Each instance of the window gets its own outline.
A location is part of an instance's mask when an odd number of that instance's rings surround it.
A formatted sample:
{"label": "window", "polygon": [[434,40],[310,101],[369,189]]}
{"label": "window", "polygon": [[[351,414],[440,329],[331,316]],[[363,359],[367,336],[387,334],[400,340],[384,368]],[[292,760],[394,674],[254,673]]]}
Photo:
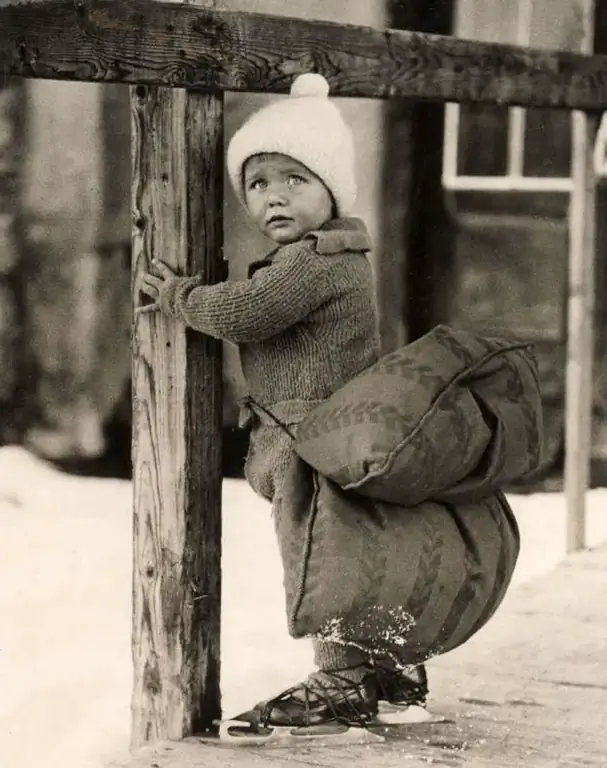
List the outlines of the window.
{"label": "window", "polygon": [[[449,189],[488,191],[493,190],[571,192],[571,113],[567,111],[450,103],[446,107],[443,183]],[[562,50],[579,50],[583,32],[579,8],[569,0],[457,0],[454,35],[462,38]]]}

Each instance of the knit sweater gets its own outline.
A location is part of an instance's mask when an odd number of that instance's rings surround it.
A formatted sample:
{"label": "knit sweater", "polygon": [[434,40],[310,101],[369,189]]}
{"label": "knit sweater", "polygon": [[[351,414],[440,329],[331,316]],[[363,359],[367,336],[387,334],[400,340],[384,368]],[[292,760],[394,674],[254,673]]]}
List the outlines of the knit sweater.
{"label": "knit sweater", "polygon": [[[379,352],[379,338],[373,276],[367,254],[371,247],[369,236],[362,220],[350,218],[333,220],[294,243],[278,247],[263,261],[253,265],[247,280],[201,285],[200,278],[168,278],[161,289],[160,301],[163,311],[199,332],[238,344],[243,374],[251,398],[289,426],[296,425],[315,404],[327,398],[348,381],[377,360]],[[253,488],[265,498],[272,500],[288,465],[292,450],[290,437],[261,411],[253,406],[253,420],[246,475]]]}

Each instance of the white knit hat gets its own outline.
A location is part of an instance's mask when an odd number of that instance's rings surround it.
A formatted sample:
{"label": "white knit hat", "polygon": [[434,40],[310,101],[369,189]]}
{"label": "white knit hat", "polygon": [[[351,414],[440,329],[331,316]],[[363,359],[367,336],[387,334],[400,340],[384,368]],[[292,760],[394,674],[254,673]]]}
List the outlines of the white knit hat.
{"label": "white knit hat", "polygon": [[267,153],[278,153],[287,155],[303,164],[323,181],[332,194],[336,204],[338,217],[349,214],[356,198],[356,186],[353,137],[337,106],[328,99],[329,84],[321,74],[308,73],[298,76],[293,82],[289,98],[280,100],[261,109],[250,117],[234,135],[227,149],[227,167],[230,180],[238,197],[244,205],[243,166],[252,155]]}

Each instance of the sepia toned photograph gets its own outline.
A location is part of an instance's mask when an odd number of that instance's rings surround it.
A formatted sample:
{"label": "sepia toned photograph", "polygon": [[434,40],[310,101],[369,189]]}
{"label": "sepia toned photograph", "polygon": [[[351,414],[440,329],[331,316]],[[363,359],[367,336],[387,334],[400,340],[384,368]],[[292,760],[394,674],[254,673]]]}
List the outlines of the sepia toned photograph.
{"label": "sepia toned photograph", "polygon": [[604,768],[607,763],[607,615],[601,607],[607,585],[607,0],[0,0],[0,768],[339,768],[359,764],[375,768]]}

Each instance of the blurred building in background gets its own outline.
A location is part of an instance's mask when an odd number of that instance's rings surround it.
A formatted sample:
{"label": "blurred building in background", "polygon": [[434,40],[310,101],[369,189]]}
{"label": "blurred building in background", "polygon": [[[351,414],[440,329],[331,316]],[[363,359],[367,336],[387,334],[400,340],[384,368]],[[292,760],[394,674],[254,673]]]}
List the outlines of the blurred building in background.
{"label": "blurred building in background", "polygon": [[[541,369],[549,452],[555,462],[562,450],[564,427],[563,409],[565,380],[568,213],[572,145],[571,115],[568,111],[469,105],[447,105],[443,181],[457,224],[457,279],[451,314],[452,323],[497,332],[513,332],[536,342]],[[571,0],[457,0],[454,33],[463,38],[579,52],[583,33],[579,4]],[[606,284],[607,246],[605,235],[607,193],[598,187],[597,236],[598,253],[593,455],[598,465],[607,458],[607,298]],[[603,54],[607,49],[607,4],[597,3],[595,50]]]}
{"label": "blurred building in background", "polygon": [[[0,90],[0,442],[24,442],[41,455],[70,467],[127,475],[130,447],[130,125],[128,88],[116,85],[85,85],[44,81],[7,81]],[[509,333],[538,342],[552,461],[558,461],[563,435],[568,183],[571,154],[570,113],[461,105],[416,107],[405,103],[339,100],[358,144],[360,192],[356,211],[366,222],[377,246],[373,255],[384,342],[387,349],[423,333],[439,321],[490,333]],[[348,0],[285,2],[281,0],[227,0],[215,3],[220,8],[452,33],[468,38],[571,50],[579,49],[581,29],[575,3],[565,0]],[[226,183],[225,248],[232,280],[245,276],[247,264],[268,250],[270,245],[251,226]],[[237,400],[243,389],[235,348],[225,345],[226,474],[238,473],[247,440],[236,428]],[[594,455],[607,457],[607,376],[605,291],[599,291]],[[245,117],[272,97],[230,93],[226,100],[226,143]],[[604,218],[599,214],[599,286],[605,285]],[[598,19],[597,50],[602,51],[607,23]],[[599,210],[605,208],[605,195],[599,193]]]}

